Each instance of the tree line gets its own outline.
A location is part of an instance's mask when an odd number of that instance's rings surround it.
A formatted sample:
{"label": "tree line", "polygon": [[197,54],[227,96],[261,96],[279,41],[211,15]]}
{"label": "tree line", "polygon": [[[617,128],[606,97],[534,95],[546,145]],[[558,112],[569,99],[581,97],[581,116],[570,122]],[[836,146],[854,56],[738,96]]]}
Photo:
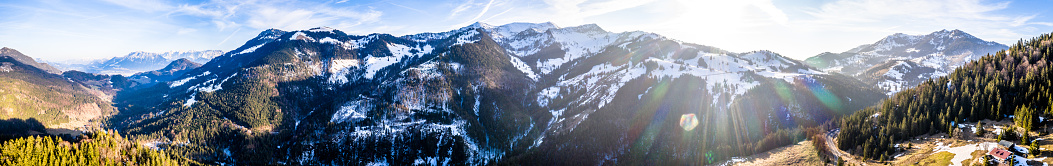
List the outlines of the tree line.
{"label": "tree line", "polygon": [[95,131],[84,135],[73,142],[65,141],[57,136],[37,135],[13,139],[0,143],[0,165],[82,165],[87,166],[110,165],[201,165],[201,164],[180,156],[158,150],[151,149],[127,140],[113,131]]}

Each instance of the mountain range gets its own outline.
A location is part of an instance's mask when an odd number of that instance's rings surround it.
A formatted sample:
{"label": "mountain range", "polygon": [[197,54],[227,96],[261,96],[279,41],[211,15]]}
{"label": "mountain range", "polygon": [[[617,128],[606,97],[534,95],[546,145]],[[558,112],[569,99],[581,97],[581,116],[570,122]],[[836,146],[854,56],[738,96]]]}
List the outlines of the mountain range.
{"label": "mountain range", "polygon": [[1008,48],[1008,46],[990,41],[986,41],[959,30],[943,30],[924,35],[908,35],[900,33],[891,35],[872,44],[863,45],[841,53],[834,53],[826,52],[806,59],[805,62],[826,72],[838,72],[855,77],[863,81],[881,88],[891,94],[916,85],[926,80],[938,77],[945,76],[952,71],[968,62],[977,60],[981,57]]}
{"label": "mountain range", "polygon": [[112,75],[119,74],[129,76],[141,72],[147,72],[163,68],[171,62],[181,59],[185,59],[191,62],[202,64],[207,62],[217,56],[224,54],[224,51],[216,50],[206,50],[202,51],[173,51],[156,53],[154,52],[146,52],[140,51],[132,52],[124,56],[115,57],[107,60],[101,60],[95,61],[85,64],[77,64],[51,63],[65,70],[76,70],[91,73]]}
{"label": "mountain range", "polygon": [[[944,74],[965,63],[1004,45],[984,41],[957,30],[915,36],[899,34],[839,54],[825,53],[800,61],[769,51],[732,52],[709,46],[688,43],[645,31],[609,32],[594,24],[562,28],[551,23],[516,23],[501,25],[477,23],[452,31],[395,36],[386,34],[352,35],[327,27],[293,31],[268,29],[235,50],[152,54],[138,52],[91,65],[84,70],[48,75],[66,78],[68,83],[103,91],[117,111],[103,123],[143,145],[180,154],[205,163],[254,165],[273,164],[321,165],[418,164],[514,164],[545,165],[572,163],[585,165],[620,164],[699,165],[762,152],[803,139],[799,126],[814,126],[872,105],[901,89]],[[125,72],[131,76],[106,75]]]}
{"label": "mountain range", "polygon": [[[169,82],[118,96],[115,100],[123,110],[110,122],[117,128],[160,148],[187,152],[192,158],[220,163],[293,163],[309,165],[327,163],[368,164],[372,163],[421,164],[461,163],[465,164],[522,163],[563,160],[528,160],[540,157],[562,159],[584,163],[641,163],[646,162],[693,163],[706,152],[688,152],[676,147],[688,146],[717,151],[722,158],[765,150],[752,146],[770,133],[826,120],[872,104],[883,98],[883,92],[845,75],[824,72],[803,63],[769,51],[735,53],[708,46],[686,43],[647,32],[609,32],[593,24],[561,28],[550,23],[516,23],[498,26],[477,23],[457,30],[395,37],[387,34],[353,35],[325,27],[299,31],[267,30],[245,44]],[[677,121],[682,116],[696,117],[702,124],[696,129],[685,130]],[[673,160],[660,160],[650,155],[684,153]],[[686,141],[690,144],[672,144]]]}

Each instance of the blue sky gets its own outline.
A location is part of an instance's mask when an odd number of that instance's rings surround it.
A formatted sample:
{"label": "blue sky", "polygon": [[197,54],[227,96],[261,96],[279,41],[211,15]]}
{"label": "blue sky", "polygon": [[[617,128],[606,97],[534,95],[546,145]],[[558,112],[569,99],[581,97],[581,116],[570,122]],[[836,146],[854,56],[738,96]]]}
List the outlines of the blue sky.
{"label": "blue sky", "polygon": [[181,50],[232,50],[266,29],[298,30],[322,26],[328,26],[353,34],[386,33],[398,36],[423,32],[441,32],[465,26],[478,21],[496,25],[514,22],[551,22],[563,27],[594,23],[609,31],[621,32],[638,30],[656,33],[687,42],[713,46],[736,52],[770,50],[797,59],[802,59],[824,52],[841,52],[862,44],[870,44],[892,33],[925,34],[944,29],[960,29],[981,38],[1006,44],[1053,31],[1052,0],[1019,1],[987,0],[542,0],[463,0],[441,1],[347,0],[310,1],[226,0],[171,1],[166,0],[41,0],[37,1],[0,1],[0,46],[14,48],[30,56],[50,61],[79,61],[122,56],[133,51],[159,52]]}

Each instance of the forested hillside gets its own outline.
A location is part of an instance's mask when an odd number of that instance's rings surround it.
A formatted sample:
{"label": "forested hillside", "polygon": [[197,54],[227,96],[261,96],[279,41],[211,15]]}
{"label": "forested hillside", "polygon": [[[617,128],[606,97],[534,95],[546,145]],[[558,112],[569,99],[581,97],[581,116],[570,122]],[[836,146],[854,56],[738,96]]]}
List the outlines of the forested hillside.
{"label": "forested hillside", "polygon": [[49,127],[72,128],[86,125],[91,120],[104,115],[112,113],[114,109],[110,104],[109,99],[103,99],[106,95],[99,90],[87,88],[82,84],[68,80],[61,75],[53,74],[39,68],[23,63],[16,58],[5,56],[0,56],[0,119],[16,118],[25,119],[34,118]]}
{"label": "forested hillside", "polygon": [[14,139],[0,143],[0,165],[80,165],[84,166],[111,165],[202,165],[186,158],[157,150],[152,149],[133,143],[111,131],[107,132],[98,131],[84,136],[71,142],[52,136],[33,136]]}
{"label": "forested hillside", "polygon": [[883,160],[894,153],[893,143],[926,134],[945,133],[953,130],[952,126],[959,123],[974,124],[983,119],[1002,120],[1012,117],[1018,127],[1016,132],[1021,134],[1023,142],[1028,142],[1028,130],[1032,130],[1041,116],[1048,115],[1051,111],[1050,102],[1053,98],[1053,83],[1050,78],[1051,68],[1048,54],[1053,53],[1053,36],[1046,34],[1026,41],[1021,40],[1010,48],[968,63],[947,76],[928,80],[916,87],[902,91],[877,105],[864,109],[844,118],[840,124],[841,128],[838,138],[838,148],[855,153],[865,158]]}

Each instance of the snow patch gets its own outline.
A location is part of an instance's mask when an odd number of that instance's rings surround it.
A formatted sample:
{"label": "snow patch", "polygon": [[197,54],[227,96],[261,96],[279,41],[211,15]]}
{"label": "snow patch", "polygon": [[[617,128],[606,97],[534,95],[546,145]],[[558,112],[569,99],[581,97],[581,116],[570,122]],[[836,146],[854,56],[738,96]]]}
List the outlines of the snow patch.
{"label": "snow patch", "polygon": [[478,35],[479,35],[478,31],[474,30],[467,30],[469,31],[465,31],[465,33],[461,35],[456,38],[456,42],[453,44],[454,46],[459,45],[470,43],[473,43],[478,41]]}
{"label": "snow patch", "polygon": [[189,99],[187,99],[184,105],[186,107],[191,107],[194,103],[198,102],[195,100],[196,96],[196,92],[192,94],[191,94]]}
{"label": "snow patch", "polygon": [[358,100],[349,102],[340,107],[333,115],[330,122],[344,122],[349,120],[354,121],[358,121],[362,120],[366,118],[366,114],[371,108],[365,100]]}
{"label": "snow patch", "polygon": [[265,44],[260,44],[243,50],[237,54],[246,54],[254,52],[255,50],[261,47],[267,43],[263,43]]}
{"label": "snow patch", "polygon": [[315,41],[314,39],[306,35],[305,33],[301,32],[296,32],[295,34],[291,36],[289,40],[300,40],[311,41]]}
{"label": "snow patch", "polygon": [[326,37],[318,41],[321,43],[330,44],[339,45],[343,44],[340,41],[329,37]]}
{"label": "snow patch", "polygon": [[933,150],[933,154],[936,153],[945,151],[954,154],[954,156],[951,160],[951,165],[959,165],[963,161],[972,158],[972,152],[979,150],[985,151],[989,151],[993,148],[998,147],[997,143],[987,142],[981,143],[969,144],[957,147],[950,147],[941,142],[937,142]]}
{"label": "snow patch", "polygon": [[379,57],[371,56],[366,58],[366,66],[367,64],[366,72],[363,76],[368,79],[372,79],[377,72],[382,69],[391,65],[401,62],[403,58],[412,57],[419,57],[426,54],[430,54],[434,49],[431,45],[425,45],[422,47],[410,47],[399,44],[391,43],[387,45],[391,52],[392,56]]}
{"label": "snow patch", "polygon": [[353,67],[359,67],[360,61],[356,59],[343,60],[341,59],[335,59],[331,61],[328,70],[331,74],[328,80],[331,84],[341,84],[346,83],[349,81],[347,77],[351,72]]}
{"label": "snow patch", "polygon": [[171,82],[169,85],[170,88],[174,88],[180,86],[181,86],[187,82],[191,80],[197,78],[195,77],[188,77],[186,78]]}
{"label": "snow patch", "polygon": [[514,67],[515,67],[527,75],[527,77],[531,78],[532,80],[537,81],[538,79],[538,75],[536,75],[528,65],[515,56],[509,56]]}
{"label": "snow patch", "polygon": [[549,102],[557,97],[561,87],[555,86],[551,87],[549,87],[542,90],[538,96],[537,100],[540,106],[547,106]]}

